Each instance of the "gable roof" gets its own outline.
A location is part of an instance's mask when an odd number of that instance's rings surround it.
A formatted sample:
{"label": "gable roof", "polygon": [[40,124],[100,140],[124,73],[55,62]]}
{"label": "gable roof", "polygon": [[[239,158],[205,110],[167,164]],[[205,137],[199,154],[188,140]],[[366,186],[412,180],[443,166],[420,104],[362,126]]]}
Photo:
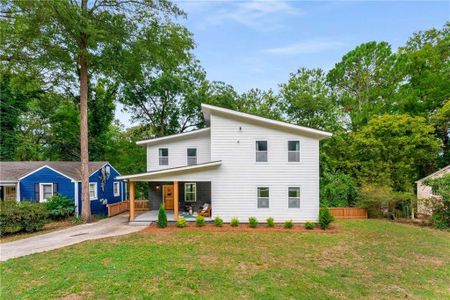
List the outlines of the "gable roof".
{"label": "gable roof", "polygon": [[423,181],[436,175],[439,175],[441,173],[445,173],[448,169],[450,173],[450,165],[448,165],[443,168],[423,178],[419,180],[415,181],[415,183],[418,183]]}
{"label": "gable roof", "polygon": [[311,136],[317,138],[321,140],[331,137],[332,133],[319,130],[307,127],[291,124],[289,123],[261,117],[254,115],[223,108],[206,104],[202,104],[201,106],[206,121],[209,122],[211,114],[215,114],[244,120],[245,121],[259,124],[263,126],[272,127],[277,129],[294,131],[304,135]]}
{"label": "gable roof", "polygon": [[[71,161],[10,161],[8,162],[0,162],[0,182],[15,182],[35,171],[46,166],[54,170],[75,181],[81,181],[81,162]],[[91,174],[102,167],[109,162],[96,161],[98,162],[89,162],[89,174]]]}

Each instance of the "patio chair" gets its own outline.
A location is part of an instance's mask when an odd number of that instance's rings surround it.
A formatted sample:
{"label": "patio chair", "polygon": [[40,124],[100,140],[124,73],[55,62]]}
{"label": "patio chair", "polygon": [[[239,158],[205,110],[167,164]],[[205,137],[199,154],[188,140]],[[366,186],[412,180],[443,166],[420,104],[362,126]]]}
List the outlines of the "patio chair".
{"label": "patio chair", "polygon": [[210,217],[211,215],[211,208],[209,203],[205,203],[202,208],[198,210],[198,215],[206,217]]}

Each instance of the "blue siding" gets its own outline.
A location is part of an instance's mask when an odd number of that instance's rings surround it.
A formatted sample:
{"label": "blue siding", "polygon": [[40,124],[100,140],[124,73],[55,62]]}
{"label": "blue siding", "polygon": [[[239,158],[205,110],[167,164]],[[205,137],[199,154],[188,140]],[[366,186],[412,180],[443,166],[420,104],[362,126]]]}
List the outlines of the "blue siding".
{"label": "blue siding", "polygon": [[[91,200],[91,213],[98,215],[107,215],[107,209],[106,204],[103,204],[101,200],[106,199],[108,204],[115,203],[124,200],[124,182],[115,180],[115,176],[116,177],[121,175],[113,169],[108,163],[106,166],[110,166],[110,177],[106,180],[104,190],[102,190],[101,185],[101,169],[98,170],[90,176],[89,183],[97,182],[97,200]],[[113,184],[115,181],[120,183],[120,195],[115,197],[114,195]],[[79,183],[79,192],[78,196],[79,200],[78,204],[79,213],[81,214],[82,207],[81,194],[81,183]]]}
{"label": "blue siding", "polygon": [[20,181],[20,195],[21,201],[28,200],[36,202],[35,195],[35,183],[58,183],[58,193],[67,197],[74,200],[74,183],[68,178],[58,173],[47,167],[46,167],[36,172],[31,174]]}

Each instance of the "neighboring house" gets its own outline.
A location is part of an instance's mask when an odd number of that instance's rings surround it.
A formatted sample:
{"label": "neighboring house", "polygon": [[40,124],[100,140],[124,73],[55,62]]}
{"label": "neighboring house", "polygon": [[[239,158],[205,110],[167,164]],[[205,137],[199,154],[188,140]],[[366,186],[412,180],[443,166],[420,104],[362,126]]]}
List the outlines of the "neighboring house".
{"label": "neighboring house", "polygon": [[[267,217],[272,217],[279,222],[291,219],[296,222],[317,221],[319,212],[319,141],[331,137],[331,133],[247,114],[209,105],[202,104],[202,110],[208,127],[190,132],[136,142],[147,148],[147,173],[122,176],[118,178],[130,181],[130,201],[134,192],[134,181],[149,182],[150,210],[157,210],[161,203],[173,214],[175,219],[182,212],[184,217],[189,210],[195,212],[207,202],[211,210],[211,217],[219,216],[228,222],[235,216],[245,223],[251,215],[264,222]],[[134,220],[133,209],[130,209],[130,221]]]}
{"label": "neighboring house", "polygon": [[417,181],[416,180],[417,188],[417,197],[418,201],[417,205],[418,209],[418,214],[427,215],[431,215],[432,212],[430,210],[426,205],[425,201],[424,200],[432,197],[436,197],[436,195],[434,195],[431,187],[422,183],[427,179],[438,178],[443,176],[445,174],[449,174],[450,172],[450,165],[447,165],[447,166]]}
{"label": "neighboring house", "polygon": [[[74,200],[77,215],[81,213],[81,162],[57,161],[15,161],[13,162],[0,162],[0,194],[1,200],[8,200],[41,202],[45,202],[48,198],[57,193]],[[114,179],[121,175],[107,162],[89,162],[89,184],[91,204],[91,210],[93,214],[107,214],[107,209],[106,204],[109,204],[124,200],[126,196],[125,185],[123,181]]]}

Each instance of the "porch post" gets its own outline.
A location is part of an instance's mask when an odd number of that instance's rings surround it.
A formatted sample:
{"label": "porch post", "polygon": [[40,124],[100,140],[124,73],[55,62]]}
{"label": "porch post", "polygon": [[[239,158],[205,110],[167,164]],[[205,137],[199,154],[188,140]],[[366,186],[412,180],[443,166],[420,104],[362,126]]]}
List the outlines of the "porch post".
{"label": "porch post", "polygon": [[135,182],[133,181],[129,181],[129,185],[130,201],[129,206],[130,204],[130,210],[129,217],[130,221],[134,221],[135,217]]}
{"label": "porch post", "polygon": [[177,220],[178,220],[179,201],[179,194],[178,185],[178,181],[174,181],[173,183],[174,189],[174,219]]}

